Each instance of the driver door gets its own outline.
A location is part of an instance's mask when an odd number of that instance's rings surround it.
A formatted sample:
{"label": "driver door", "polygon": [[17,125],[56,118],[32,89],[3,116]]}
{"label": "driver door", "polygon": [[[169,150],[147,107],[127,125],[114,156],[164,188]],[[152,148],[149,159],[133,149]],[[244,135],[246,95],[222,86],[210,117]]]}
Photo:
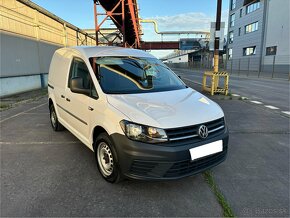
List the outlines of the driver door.
{"label": "driver door", "polygon": [[74,132],[85,141],[88,142],[89,136],[89,120],[90,112],[88,109],[89,107],[90,97],[84,94],[73,93],[70,88],[70,83],[72,78],[80,77],[83,81],[83,87],[86,89],[91,89],[92,81],[90,74],[85,62],[82,59],[74,57],[72,62],[66,92],[66,96],[65,94],[66,100],[68,113],[70,117],[68,120],[69,125],[72,127]]}

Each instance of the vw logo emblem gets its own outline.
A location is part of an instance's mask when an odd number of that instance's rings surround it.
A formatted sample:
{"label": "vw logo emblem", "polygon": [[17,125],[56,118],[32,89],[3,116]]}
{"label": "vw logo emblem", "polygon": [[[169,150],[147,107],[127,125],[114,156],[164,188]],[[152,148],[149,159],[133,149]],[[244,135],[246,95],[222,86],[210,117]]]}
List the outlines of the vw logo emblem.
{"label": "vw logo emblem", "polygon": [[208,129],[205,125],[201,125],[198,130],[198,135],[203,139],[207,138],[208,134]]}

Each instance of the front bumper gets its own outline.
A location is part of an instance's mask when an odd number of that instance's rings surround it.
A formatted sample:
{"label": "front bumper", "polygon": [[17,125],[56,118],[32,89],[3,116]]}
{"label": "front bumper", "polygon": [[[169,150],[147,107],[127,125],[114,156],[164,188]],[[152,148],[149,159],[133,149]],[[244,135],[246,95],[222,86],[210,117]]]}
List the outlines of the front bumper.
{"label": "front bumper", "polygon": [[[219,164],[226,159],[229,137],[227,127],[223,132],[217,136],[195,143],[193,143],[189,140],[183,141],[183,143],[171,146],[170,143],[165,144],[149,144],[130,140],[125,135],[117,134],[112,134],[111,138],[115,146],[118,158],[118,164],[123,175],[128,178],[143,180],[170,180],[177,179],[193,175],[202,172]],[[209,156],[204,157],[194,161],[191,161],[189,149],[219,140],[223,140],[223,151]]]}

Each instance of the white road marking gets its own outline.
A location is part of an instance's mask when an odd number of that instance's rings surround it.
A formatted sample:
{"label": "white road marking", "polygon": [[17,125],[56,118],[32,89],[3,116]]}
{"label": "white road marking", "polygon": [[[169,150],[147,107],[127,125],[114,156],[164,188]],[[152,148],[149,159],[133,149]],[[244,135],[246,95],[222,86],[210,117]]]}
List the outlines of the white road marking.
{"label": "white road marking", "polygon": [[241,96],[237,94],[232,94],[232,96],[237,97]]}
{"label": "white road marking", "polygon": [[36,106],[25,111],[19,113],[7,118],[0,121],[0,123],[4,122],[10,119],[14,118],[18,116],[26,113],[33,110],[43,106],[49,103],[43,103],[43,104]]}
{"label": "white road marking", "polygon": [[290,116],[290,111],[283,111],[281,112]]}
{"label": "white road marking", "polygon": [[0,145],[24,145],[28,144],[33,145],[47,145],[54,144],[52,145],[57,144],[73,144],[80,143],[80,141],[54,141],[56,142],[50,141],[46,142],[40,141],[39,142],[35,141],[30,141],[32,142],[0,142]]}
{"label": "white road marking", "polygon": [[264,106],[270,109],[275,110],[280,109],[277,107],[269,105],[266,105]]}
{"label": "white road marking", "polygon": [[264,104],[262,102],[256,101],[249,101],[256,104]]}
{"label": "white road marking", "polygon": [[186,80],[199,85],[204,85],[202,83],[196,82],[190,79],[188,79],[183,77],[180,79],[185,80]]}

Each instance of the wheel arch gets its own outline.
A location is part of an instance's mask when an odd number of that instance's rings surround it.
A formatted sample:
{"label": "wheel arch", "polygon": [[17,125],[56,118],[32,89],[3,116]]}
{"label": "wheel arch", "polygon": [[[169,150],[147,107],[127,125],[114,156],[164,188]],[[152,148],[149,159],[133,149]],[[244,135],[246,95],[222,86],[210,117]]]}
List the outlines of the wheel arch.
{"label": "wheel arch", "polygon": [[94,148],[95,144],[95,141],[98,136],[102,133],[107,133],[109,135],[108,131],[104,128],[102,126],[96,125],[98,126],[95,126],[92,132],[92,147],[95,152],[95,146]]}

